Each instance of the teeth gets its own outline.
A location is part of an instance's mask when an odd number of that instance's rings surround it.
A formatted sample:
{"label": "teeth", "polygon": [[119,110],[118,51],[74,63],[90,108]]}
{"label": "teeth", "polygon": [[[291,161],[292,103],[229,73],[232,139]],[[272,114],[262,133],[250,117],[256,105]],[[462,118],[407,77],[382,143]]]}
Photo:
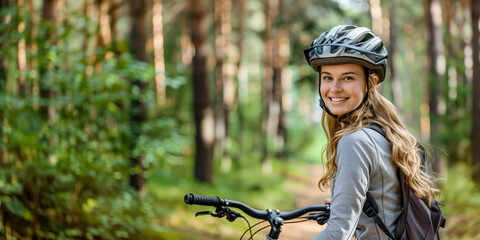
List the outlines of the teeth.
{"label": "teeth", "polygon": [[343,101],[347,99],[348,98],[331,98],[332,101],[337,102]]}

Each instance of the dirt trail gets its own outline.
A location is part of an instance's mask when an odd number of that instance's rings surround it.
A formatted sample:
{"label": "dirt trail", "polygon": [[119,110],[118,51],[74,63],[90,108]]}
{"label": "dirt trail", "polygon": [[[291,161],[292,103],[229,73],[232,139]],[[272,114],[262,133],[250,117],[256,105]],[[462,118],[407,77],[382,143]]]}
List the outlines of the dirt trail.
{"label": "dirt trail", "polygon": [[[320,165],[311,165],[308,169],[308,174],[304,177],[294,179],[300,183],[298,184],[288,186],[291,192],[295,194],[297,206],[302,207],[312,205],[321,205],[325,203],[325,199],[330,197],[330,189],[323,192],[317,187],[318,180],[323,173],[323,167]],[[304,240],[311,239],[326,227],[325,225],[321,226],[314,221],[309,221],[307,222],[292,224],[284,224],[281,236],[280,234],[280,239],[285,240]]]}
{"label": "dirt trail", "polygon": [[[325,203],[325,199],[330,197],[330,188],[322,193],[317,186],[318,181],[323,172],[323,166],[319,165],[309,165],[304,176],[300,176],[288,175],[290,184],[285,187],[296,196],[296,206],[300,208],[311,205],[322,205]],[[282,228],[282,232],[280,236],[280,240],[310,240],[326,227],[326,225],[321,226],[314,221],[305,221],[307,222],[288,224],[284,224]],[[254,239],[265,239],[265,236],[268,232],[268,230],[263,230],[255,236]],[[219,239],[218,237],[205,235],[200,236],[201,240]],[[229,228],[218,230],[221,232],[225,232]],[[227,225],[218,224],[219,228]],[[214,219],[211,221],[218,221],[218,219]],[[238,239],[236,235],[233,239]]]}

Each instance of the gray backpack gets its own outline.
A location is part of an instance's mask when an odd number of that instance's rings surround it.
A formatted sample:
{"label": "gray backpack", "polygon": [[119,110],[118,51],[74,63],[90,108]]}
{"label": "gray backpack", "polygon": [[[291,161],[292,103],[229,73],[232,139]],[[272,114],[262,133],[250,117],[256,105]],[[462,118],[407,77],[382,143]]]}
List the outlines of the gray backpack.
{"label": "gray backpack", "polygon": [[[389,238],[394,239],[430,240],[435,238],[436,235],[438,239],[440,239],[438,231],[440,227],[444,228],[446,220],[442,213],[439,201],[433,200],[430,207],[426,204],[424,200],[418,197],[415,193],[409,186],[405,176],[402,171],[398,170],[402,196],[402,212],[397,222],[395,233],[392,234],[385,225],[378,215],[378,208],[374,200],[367,191],[367,198],[362,211],[369,217],[373,218],[376,223]],[[385,137],[385,133],[379,125],[375,124],[372,124],[367,127],[376,131]],[[421,151],[418,153],[422,160],[422,164],[425,165],[426,161],[425,152],[420,144]]]}

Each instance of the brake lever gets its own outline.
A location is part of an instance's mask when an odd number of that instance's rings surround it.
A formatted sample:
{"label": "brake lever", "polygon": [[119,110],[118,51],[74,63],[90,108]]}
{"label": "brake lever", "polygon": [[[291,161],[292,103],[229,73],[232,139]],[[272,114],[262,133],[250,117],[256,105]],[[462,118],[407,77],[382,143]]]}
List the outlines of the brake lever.
{"label": "brake lever", "polygon": [[227,220],[231,222],[235,221],[238,217],[244,217],[241,214],[235,211],[229,209],[229,210],[226,214],[226,216]]}
{"label": "brake lever", "polygon": [[316,220],[319,225],[323,225],[328,222],[329,218],[329,214],[325,214],[325,215],[320,216],[316,218]]}
{"label": "brake lever", "polygon": [[319,225],[323,225],[328,222],[328,221],[330,214],[329,212],[321,212],[317,213],[312,213],[302,218],[305,218],[311,220],[316,220]]}
{"label": "brake lever", "polygon": [[212,217],[216,217],[221,218],[225,216],[227,214],[223,211],[218,211],[218,209],[216,214],[215,212],[215,214],[210,211],[206,211],[195,213],[197,214],[194,216],[198,217],[196,216],[211,215]]}
{"label": "brake lever", "polygon": [[211,215],[214,216],[214,214],[210,211],[201,211],[203,212],[199,212],[195,214],[195,217],[207,215]]}
{"label": "brake lever", "polygon": [[224,208],[218,207],[215,214],[210,211],[205,211],[196,213],[195,216],[198,217],[198,216],[211,215],[212,217],[216,217],[221,218],[225,216],[227,220],[231,222],[235,221],[238,217],[243,217],[241,214],[235,211],[234,211],[227,207]]}

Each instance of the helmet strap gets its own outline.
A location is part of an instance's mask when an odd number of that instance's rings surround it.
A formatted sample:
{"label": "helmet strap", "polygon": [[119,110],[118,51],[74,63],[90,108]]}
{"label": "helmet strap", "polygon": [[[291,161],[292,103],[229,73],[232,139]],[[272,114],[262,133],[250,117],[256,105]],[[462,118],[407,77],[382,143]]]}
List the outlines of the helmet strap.
{"label": "helmet strap", "polygon": [[329,107],[326,107],[325,103],[321,95],[320,96],[320,107],[324,110],[331,116],[335,118],[338,118],[338,115],[332,113],[328,108]]}

